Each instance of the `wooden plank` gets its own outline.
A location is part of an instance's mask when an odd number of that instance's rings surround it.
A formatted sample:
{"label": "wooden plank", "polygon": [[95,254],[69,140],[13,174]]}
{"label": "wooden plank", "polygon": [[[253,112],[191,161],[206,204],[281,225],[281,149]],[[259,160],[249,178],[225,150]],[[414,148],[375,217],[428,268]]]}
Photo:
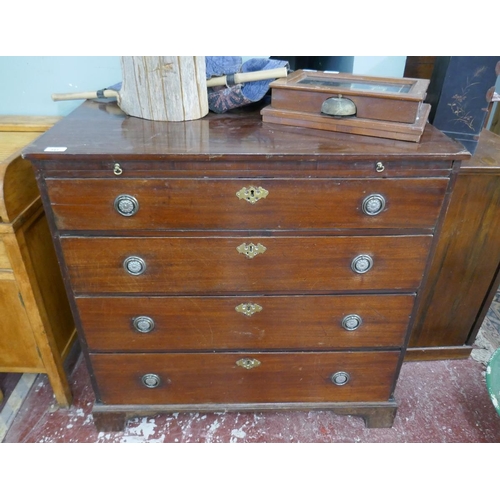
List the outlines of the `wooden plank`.
{"label": "wooden plank", "polygon": [[[19,155],[22,149],[40,136],[40,132],[20,132],[4,131],[0,133],[0,162],[8,162],[7,160],[12,160],[18,155]],[[14,158],[10,158],[13,154]]]}
{"label": "wooden plank", "polygon": [[422,293],[422,300],[415,322],[409,345],[411,347],[457,346],[467,343],[471,331],[491,283],[497,272],[499,263],[500,233],[499,215],[500,183],[500,175],[470,174],[459,174],[446,216],[434,258],[430,268],[429,281]]}
{"label": "wooden plank", "polygon": [[[67,406],[71,405],[72,396],[63,366],[63,362],[55,341],[47,312],[44,306],[44,296],[37,281],[32,261],[31,261],[27,242],[23,231],[24,227],[14,235],[5,235],[4,240],[11,263],[14,271],[30,326],[30,330],[36,342],[37,351],[43,361],[43,367],[40,371],[47,374],[57,400],[60,405]],[[42,211],[37,217],[44,216]]]}
{"label": "wooden plank", "polygon": [[31,326],[26,311],[24,302],[21,297],[20,291],[15,281],[0,280],[0,309],[2,312],[2,320],[0,323],[0,367],[5,371],[8,367],[8,372],[17,367],[31,368],[41,372],[45,371],[43,363],[37,352],[36,341],[34,337],[31,333]]}
{"label": "wooden plank", "polygon": [[0,270],[7,270],[11,269],[10,261],[9,261],[6,250],[5,245],[1,239],[0,240]]}
{"label": "wooden plank", "polygon": [[38,188],[32,166],[30,162],[21,158],[20,156],[16,156],[10,162],[0,163],[0,218],[1,222],[12,222],[31,206],[40,197]]}
{"label": "wooden plank", "polygon": [[57,116],[43,116],[21,115],[0,115],[0,132],[44,132],[51,128],[55,124],[63,117]]}

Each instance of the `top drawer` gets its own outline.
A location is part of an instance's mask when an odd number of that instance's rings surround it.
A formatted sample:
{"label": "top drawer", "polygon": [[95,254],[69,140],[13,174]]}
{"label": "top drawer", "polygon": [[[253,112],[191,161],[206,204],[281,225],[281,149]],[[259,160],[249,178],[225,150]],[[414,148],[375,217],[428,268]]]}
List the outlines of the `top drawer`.
{"label": "top drawer", "polygon": [[432,228],[436,222],[448,182],[447,178],[407,179],[375,179],[353,180],[325,179],[248,179],[236,180],[199,178],[194,179],[47,179],[47,187],[57,226],[61,230],[239,230],[279,229],[286,230],[314,229],[389,228]]}

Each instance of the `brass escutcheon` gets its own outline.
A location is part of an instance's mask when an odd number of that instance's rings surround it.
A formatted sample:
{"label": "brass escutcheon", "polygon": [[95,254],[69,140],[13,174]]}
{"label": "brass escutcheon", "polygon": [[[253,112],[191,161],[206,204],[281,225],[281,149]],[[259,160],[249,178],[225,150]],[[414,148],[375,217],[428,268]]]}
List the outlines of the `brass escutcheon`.
{"label": "brass escutcheon", "polygon": [[235,308],[236,311],[243,314],[247,316],[252,316],[254,313],[262,311],[263,308],[258,304],[252,303],[242,303]]}
{"label": "brass escutcheon", "polygon": [[259,366],[262,363],[256,359],[246,358],[242,358],[236,362],[236,365],[246,369],[252,369]]}
{"label": "brass escutcheon", "polygon": [[243,199],[252,204],[254,204],[261,199],[266,198],[269,193],[265,188],[259,187],[249,186],[251,187],[244,187],[237,192],[236,195],[239,199]]}
{"label": "brass escutcheon", "polygon": [[244,243],[237,247],[238,252],[245,255],[246,257],[251,259],[255,257],[256,255],[264,253],[266,251],[266,247],[259,243],[256,245],[252,243],[248,244]]}

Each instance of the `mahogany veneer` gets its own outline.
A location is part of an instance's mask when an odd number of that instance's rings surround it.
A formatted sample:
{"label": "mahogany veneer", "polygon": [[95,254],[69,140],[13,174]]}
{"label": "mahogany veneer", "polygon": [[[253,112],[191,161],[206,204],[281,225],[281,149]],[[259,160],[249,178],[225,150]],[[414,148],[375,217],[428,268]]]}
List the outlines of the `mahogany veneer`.
{"label": "mahogany veneer", "polygon": [[475,339],[500,284],[500,136],[484,129],[480,135],[476,151],[470,159],[462,163],[446,215],[436,251],[431,264],[428,282],[422,293],[422,301],[417,313],[406,356],[406,360],[428,360],[458,358],[467,358],[471,353]]}
{"label": "mahogany veneer", "polygon": [[[428,125],[419,144],[265,124],[256,110],[241,110],[185,123],[153,122],[125,116],[115,104],[85,103],[25,151],[25,157],[33,161],[97,399],[93,412],[98,430],[119,430],[128,417],[167,411],[205,411],[321,408],[364,417],[368,426],[391,426],[397,407],[393,395],[416,307],[460,162],[470,156],[462,147]],[[380,204],[380,214],[369,212]]]}

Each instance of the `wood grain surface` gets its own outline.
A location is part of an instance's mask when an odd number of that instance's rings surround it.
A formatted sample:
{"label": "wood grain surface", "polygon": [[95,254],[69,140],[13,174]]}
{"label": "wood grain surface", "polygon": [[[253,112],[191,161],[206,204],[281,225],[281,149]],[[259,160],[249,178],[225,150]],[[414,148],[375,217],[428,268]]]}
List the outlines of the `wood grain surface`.
{"label": "wood grain surface", "polygon": [[[399,355],[398,351],[387,352],[271,353],[265,352],[180,354],[91,354],[91,362],[97,378],[101,402],[107,404],[149,404],[186,403],[195,401],[199,403],[278,402],[296,401],[309,402],[333,402],[386,401],[389,397]],[[162,380],[157,388],[147,388],[142,383],[142,377],[149,373],[157,374]],[[332,383],[330,377],[341,370],[350,374],[350,381],[341,387]],[[245,358],[258,360],[261,364],[255,368],[247,369],[236,365],[237,361]]]}
{"label": "wood grain surface", "polygon": [[[434,228],[448,182],[447,178],[415,179],[375,179],[352,180],[310,179],[244,179],[238,180],[218,179],[114,179],[77,179],[69,180],[47,179],[47,187],[58,230],[71,230],[200,229],[204,230],[307,229],[325,229],[336,230],[348,228],[377,229],[382,228]],[[134,197],[140,206],[134,216],[121,216],[114,207],[115,198],[124,194]],[[385,209],[378,215],[366,215],[362,210],[363,199],[375,193],[385,197]],[[265,189],[268,194],[253,204],[236,196],[244,188]]]}
{"label": "wood grain surface", "polygon": [[[96,237],[88,238],[63,237],[61,241],[73,289],[76,294],[114,293],[119,294],[167,294],[192,293],[215,294],[255,292],[268,293],[307,293],[337,291],[397,291],[412,291],[417,289],[421,281],[432,236],[377,237],[283,237],[222,238],[218,237],[196,238],[135,238],[131,237],[115,238]],[[365,274],[357,274],[351,268],[352,259],[363,254],[370,255],[374,261],[373,268]],[[140,275],[130,275],[123,267],[124,259],[138,255],[146,264],[146,271]],[[266,248],[265,252],[250,259],[236,249],[243,244],[261,244]]]}
{"label": "wood grain surface", "polygon": [[[92,351],[144,351],[194,351],[198,350],[313,349],[324,350],[342,348],[381,347],[393,347],[400,346],[407,328],[414,299],[414,295],[353,295],[349,296],[284,296],[280,297],[260,296],[225,297],[81,297],[76,300],[87,344]],[[133,326],[134,318],[147,315],[154,323],[154,329],[148,333],[140,333]],[[361,317],[361,324],[356,330],[348,331],[342,325],[342,320],[351,313]],[[240,304],[256,304],[262,309],[249,316],[235,310]]]}

